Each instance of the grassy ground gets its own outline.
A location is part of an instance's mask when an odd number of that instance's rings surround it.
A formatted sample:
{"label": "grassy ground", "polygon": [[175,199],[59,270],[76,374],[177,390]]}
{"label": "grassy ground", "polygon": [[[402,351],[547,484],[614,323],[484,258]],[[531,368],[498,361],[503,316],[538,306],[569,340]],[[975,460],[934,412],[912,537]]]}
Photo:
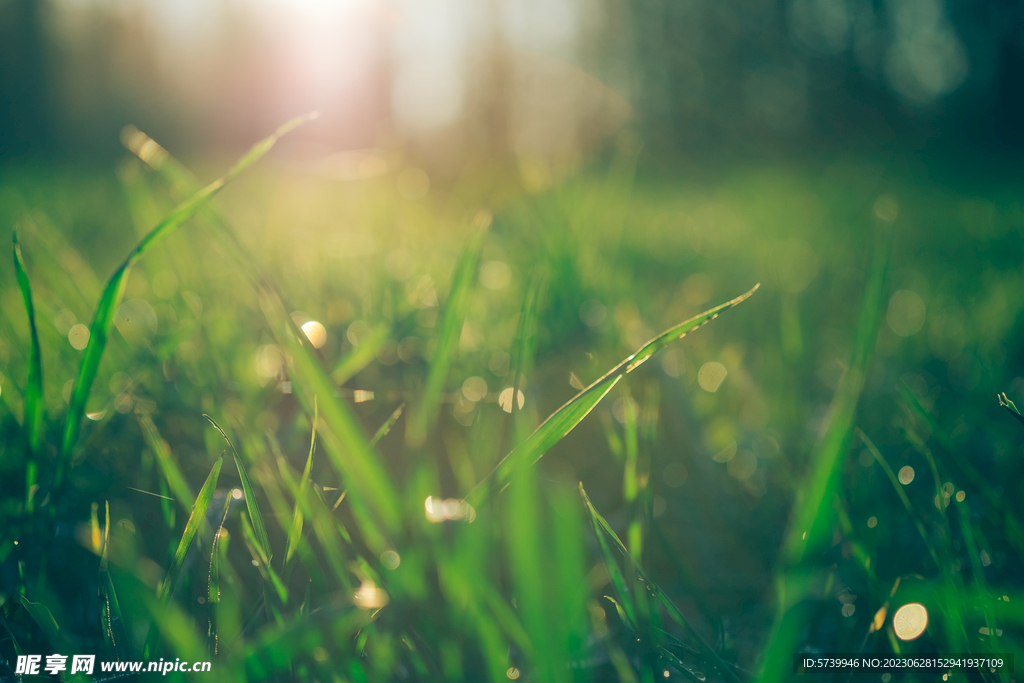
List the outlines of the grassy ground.
{"label": "grassy ground", "polygon": [[[1023,627],[1020,427],[995,399],[1024,397],[1020,325],[1024,219],[1017,191],[953,189],[902,163],[838,163],[817,168],[735,170],[709,181],[634,178],[634,159],[625,154],[536,194],[516,192],[484,173],[422,196],[415,173],[343,182],[267,165],[246,172],[212,204],[188,172],[138,138],[117,175],[20,171],[0,181],[0,212],[17,230],[25,276],[19,285],[14,261],[0,263],[0,506],[1,653],[12,669],[17,654],[93,653],[105,660],[210,659],[218,680],[735,680],[791,678],[793,652],[1013,652]],[[904,642],[893,629],[897,607],[924,604],[930,619],[921,637]],[[669,341],[712,317],[699,315],[759,284],[750,298],[679,341]],[[1008,674],[974,673],[969,678],[1011,680]],[[42,360],[34,372],[33,334]]]}

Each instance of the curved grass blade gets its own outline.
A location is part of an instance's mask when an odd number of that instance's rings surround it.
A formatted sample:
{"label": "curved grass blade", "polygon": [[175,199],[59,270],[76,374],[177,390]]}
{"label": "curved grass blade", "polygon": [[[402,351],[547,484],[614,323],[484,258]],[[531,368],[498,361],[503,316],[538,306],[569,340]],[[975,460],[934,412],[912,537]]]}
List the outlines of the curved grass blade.
{"label": "curved grass blade", "polygon": [[381,426],[370,440],[370,447],[375,446],[382,438],[388,434],[395,423],[399,418],[404,410],[405,404],[403,403],[396,408],[386,421]]}
{"label": "curved grass blade", "polygon": [[258,541],[267,562],[273,557],[263,519],[260,513],[257,501],[248,476],[238,453],[233,444],[224,431],[210,415],[202,415],[207,418],[228,444],[232,451],[233,456],[241,481],[246,505],[254,526]]}
{"label": "curved grass blade", "polygon": [[139,421],[146,443],[155,454],[168,486],[183,509],[189,511],[194,497],[187,483],[174,460],[167,444],[162,438],[151,418],[144,414],[139,417]]}
{"label": "curved grass blade", "polygon": [[[385,545],[376,524],[366,509],[366,503],[374,510],[389,530],[396,530],[401,526],[400,502],[390,477],[375,454],[348,406],[335,396],[336,387],[329,374],[325,372],[308,341],[292,320],[277,288],[270,277],[263,271],[232,232],[226,222],[212,206],[206,205],[200,214],[213,229],[214,236],[221,238],[258,293],[262,310],[279,344],[289,352],[289,369],[293,378],[293,388],[307,410],[311,409],[313,395],[322,399],[320,434],[332,466],[353,493],[353,511],[367,539],[383,549]],[[160,173],[173,185],[188,191],[198,186],[195,177],[147,136],[134,130],[127,136],[126,145],[143,160]]]}
{"label": "curved grass blade", "polygon": [[702,313],[667,330],[648,342],[636,352],[623,360],[552,414],[522,443],[506,456],[489,476],[472,491],[467,498],[473,506],[479,504],[491,488],[498,489],[503,488],[519,468],[531,466],[576,426],[580,423],[621,378],[638,367],[657,352],[683,336],[716,318],[723,312],[746,300],[759,288],[759,283],[742,295]]}
{"label": "curved grass blade", "polygon": [[302,476],[299,482],[291,527],[288,536],[286,549],[285,564],[288,564],[296,551],[302,534],[303,522],[303,515],[300,499],[304,497],[308,488],[316,441],[317,424],[319,420],[318,402],[314,398],[314,416],[312,422],[312,428],[309,452]]}
{"label": "curved grass blade", "polygon": [[339,361],[331,373],[332,378],[340,387],[374,360],[387,339],[389,334],[389,329],[384,326],[378,326],[369,334],[367,339],[363,341],[343,357]]}
{"label": "curved grass blade", "polygon": [[129,655],[130,642],[125,631],[123,617],[108,567],[108,553],[110,529],[110,521],[109,500],[105,507],[105,526],[103,546],[100,567],[100,585],[101,597],[103,601],[101,614],[103,623],[104,636],[119,661]]}
{"label": "curved grass blade", "polygon": [[91,387],[97,373],[116,311],[122,300],[131,267],[155,246],[198,212],[229,182],[254,163],[274,145],[280,137],[311,118],[307,115],[292,120],[278,128],[275,133],[254,145],[252,149],[222,177],[205,186],[175,208],[141,240],[107,282],[96,309],[90,328],[90,337],[79,366],[79,370],[74,382],[54,478],[54,490],[62,483],[64,468],[78,437]]}
{"label": "curved grass blade", "polygon": [[903,505],[913,521],[931,556],[937,567],[943,567],[935,547],[920,517],[917,513],[893,470],[877,447],[861,429],[857,426],[855,433],[880,465],[896,491]]}
{"label": "curved grass blade", "polygon": [[230,493],[225,496],[224,507],[220,524],[214,536],[211,546],[211,556],[208,583],[208,603],[216,603],[220,600],[219,577],[219,568],[218,563],[221,546],[221,535],[224,531],[224,527],[229,511],[231,499]]}
{"label": "curved grass blade", "polygon": [[374,451],[348,405],[334,395],[335,386],[327,372],[322,368],[305,336],[294,324],[278,292],[267,279],[256,282],[262,308],[280,345],[288,351],[293,388],[308,410],[312,408],[313,395],[321,400],[318,432],[332,466],[342,479],[344,487],[350,491],[354,512],[367,540],[383,550],[386,546],[376,523],[365,506],[373,510],[387,529],[395,532],[401,525],[400,501],[391,478]]}
{"label": "curved grass blade", "polygon": [[24,398],[24,428],[27,438],[29,450],[29,456],[26,466],[25,480],[26,490],[25,509],[27,513],[32,513],[38,465],[36,459],[42,439],[43,423],[43,376],[41,354],[30,282],[27,275],[16,231],[13,232],[13,255],[16,277],[27,313],[30,333],[30,347],[26,388]]}
{"label": "curved grass blade", "polygon": [[430,365],[422,398],[409,420],[407,431],[407,442],[414,448],[421,446],[426,439],[430,424],[434,418],[439,407],[444,386],[457,350],[465,319],[471,288],[487,225],[485,223],[475,234],[461,256],[455,270],[437,343],[436,351]]}
{"label": "curved grass blade", "polygon": [[243,538],[264,581],[271,583],[277,594],[282,604],[288,601],[288,590],[270,565],[269,558],[264,554],[247,515],[243,513],[241,517],[243,534]]}
{"label": "curved grass blade", "polygon": [[177,549],[173,558],[171,567],[165,580],[161,586],[160,595],[161,600],[166,601],[170,598],[171,592],[176,581],[189,548],[206,514],[214,493],[216,485],[223,462],[222,456],[215,463],[196,499]]}
{"label": "curved grass blade", "polygon": [[[223,463],[223,457],[219,457],[215,463],[198,495],[192,508],[191,513],[167,574],[158,592],[159,603],[168,603],[174,586],[180,573],[186,555],[204,519],[212,499]],[[146,659],[153,652],[158,634],[156,627],[157,623],[153,623],[147,637],[143,655]]]}
{"label": "curved grass blade", "polygon": [[25,307],[28,318],[31,343],[28,361],[28,375],[24,401],[25,408],[24,427],[27,435],[29,447],[33,455],[38,451],[41,442],[43,422],[43,383],[41,354],[30,282],[26,272],[16,230],[13,234],[13,254],[16,277]]}
{"label": "curved grass blade", "polygon": [[634,569],[641,579],[649,588],[654,598],[660,602],[670,616],[676,623],[689,631],[691,636],[699,643],[702,652],[709,657],[710,662],[719,670],[723,677],[735,683],[740,683],[739,679],[734,671],[722,660],[718,654],[706,641],[700,633],[686,618],[675,604],[656,583],[652,581],[640,564],[636,561],[608,523],[592,504],[581,483],[579,488],[581,495],[594,523],[597,534],[600,540],[603,532],[625,558],[632,562]]}

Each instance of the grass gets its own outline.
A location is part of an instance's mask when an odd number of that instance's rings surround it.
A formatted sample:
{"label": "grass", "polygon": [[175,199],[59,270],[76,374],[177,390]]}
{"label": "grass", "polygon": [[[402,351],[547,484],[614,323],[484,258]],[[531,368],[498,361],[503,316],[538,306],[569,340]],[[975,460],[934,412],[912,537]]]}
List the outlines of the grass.
{"label": "grass", "polygon": [[[787,680],[795,652],[1013,652],[1022,629],[1019,424],[998,408],[1024,390],[1019,361],[1022,241],[1015,193],[953,194],[906,170],[886,176],[870,165],[835,165],[820,171],[736,171],[704,186],[636,176],[628,153],[530,196],[487,174],[412,202],[397,196],[393,175],[346,184],[254,165],[295,122],[265,140],[208,186],[144,134],[129,129],[117,183],[25,175],[0,179],[2,211],[18,221],[12,270],[4,270],[0,324],[0,510],[0,659],[12,666],[17,654],[94,653],[102,660],[210,659],[219,680],[724,680]],[[908,601],[925,604],[931,621],[920,639],[901,641],[891,616]],[[309,320],[323,325],[325,337],[302,332]],[[212,204],[229,179],[239,186]]]}

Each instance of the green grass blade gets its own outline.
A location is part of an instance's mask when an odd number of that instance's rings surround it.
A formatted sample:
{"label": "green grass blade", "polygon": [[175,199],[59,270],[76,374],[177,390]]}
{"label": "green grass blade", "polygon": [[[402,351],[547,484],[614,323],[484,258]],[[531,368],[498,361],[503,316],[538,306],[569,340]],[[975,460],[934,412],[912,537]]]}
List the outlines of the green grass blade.
{"label": "green grass blade", "polygon": [[181,473],[173,457],[167,444],[162,438],[151,418],[143,413],[139,418],[145,441],[156,456],[158,463],[170,489],[179,503],[185,511],[189,510],[194,500],[191,490]]}
{"label": "green grass blade", "polygon": [[404,403],[397,407],[385,422],[380,427],[371,439],[369,444],[374,447],[382,438],[388,434],[403,412],[405,407]]}
{"label": "green grass blade", "polygon": [[[26,388],[24,398],[24,427],[30,450],[33,456],[31,473],[33,481],[27,485],[34,485],[35,455],[39,449],[42,437],[43,421],[43,379],[41,354],[30,282],[26,272],[16,230],[13,234],[13,254],[16,277],[28,317],[30,336],[30,347]],[[31,512],[31,499],[28,503]]]}
{"label": "green grass blade", "polygon": [[765,680],[769,682],[787,678],[785,672],[805,625],[806,611],[800,608],[807,587],[800,577],[806,567],[790,576],[786,570],[807,564],[828,545],[832,532],[830,499],[839,479],[842,463],[852,438],[857,408],[866,377],[870,356],[876,344],[878,326],[884,311],[886,278],[888,267],[891,237],[887,228],[881,227],[876,237],[867,283],[860,307],[849,363],[836,389],[827,417],[827,426],[814,449],[809,472],[797,493],[797,500],[782,548],[782,573],[779,577],[780,592],[785,598],[764,650],[762,669]]}
{"label": "green grass blade", "polygon": [[249,515],[252,520],[259,544],[268,563],[272,557],[272,553],[263,519],[249,478],[239,455],[233,444],[224,431],[210,415],[203,414],[223,437],[231,449],[233,456],[241,481],[245,500]]}
{"label": "green grass blade", "polygon": [[[147,594],[142,593],[142,602],[153,618],[153,627],[150,634],[164,634],[176,654],[187,661],[199,661],[205,658],[205,649],[195,623],[189,615],[174,603],[161,601]],[[151,654],[146,653],[143,658],[150,659]],[[149,649],[149,653],[154,651]]]}
{"label": "green grass blade", "polygon": [[519,397],[524,378],[532,371],[536,342],[536,329],[540,306],[547,283],[547,271],[539,268],[532,275],[520,311],[518,328],[516,332],[513,362],[515,371],[512,388],[512,399],[510,403],[510,422],[512,429],[512,445],[518,445],[523,439],[528,437],[529,423],[522,420],[520,414]]}
{"label": "green grass blade", "polygon": [[650,590],[654,598],[660,602],[672,619],[679,625],[685,628],[700,646],[701,650],[708,658],[709,662],[717,668],[724,678],[735,683],[739,683],[739,679],[733,670],[726,664],[675,604],[654,581],[652,581],[645,571],[631,554],[605,519],[595,509],[581,484],[580,491],[591,517],[595,524],[595,529],[600,539],[602,531],[608,537],[625,559],[631,562],[637,574]]}
{"label": "green grass blade", "polygon": [[888,240],[881,239],[875,247],[869,278],[861,304],[848,368],[836,389],[827,419],[827,426],[811,459],[812,466],[798,499],[784,546],[784,557],[788,563],[795,564],[802,561],[809,548],[819,548],[831,538],[830,507],[827,502],[838,475],[839,461],[845,454],[853,434],[855,414],[866,376],[885,302],[885,286],[889,254]]}
{"label": "green grass blade", "polygon": [[223,463],[222,456],[215,463],[196,499],[181,539],[173,558],[171,566],[160,590],[160,599],[165,602],[169,599],[187,553],[204,519],[212,499]]}
{"label": "green grass blade", "polygon": [[[158,596],[160,603],[168,603],[188,551],[204,519],[212,499],[223,463],[223,457],[219,457],[215,463],[197,497],[167,574],[159,589]],[[147,659],[154,650],[159,633],[156,627],[158,622],[154,621],[146,640],[143,656]]]}
{"label": "green grass blade", "polygon": [[650,358],[653,354],[695,329],[714,319],[724,311],[737,305],[747,299],[759,288],[759,284],[742,295],[702,313],[665,331],[648,342],[635,353],[626,358],[548,417],[527,439],[506,456],[489,476],[470,492],[468,499],[475,506],[485,497],[491,488],[498,489],[503,488],[519,468],[530,466],[538,460],[553,446],[580,423],[621,378]]}
{"label": "green grass blade", "polygon": [[935,547],[922,522],[920,517],[916,512],[897,476],[880,451],[867,435],[859,427],[855,430],[857,435],[875,458],[880,465],[896,491],[904,507],[913,520],[919,534],[923,539],[936,566],[941,568],[942,565]]}
{"label": "green grass blade", "polygon": [[111,576],[108,567],[108,550],[110,535],[110,520],[109,501],[105,507],[105,525],[103,546],[100,567],[100,594],[102,601],[101,614],[104,637],[111,649],[120,661],[130,655],[130,643],[125,630],[125,624]]}
{"label": "green grass blade", "polygon": [[96,309],[90,328],[90,337],[82,357],[73,387],[54,480],[54,488],[60,487],[64,468],[79,435],[88,397],[99,367],[116,311],[123,297],[129,273],[133,265],[155,246],[198,212],[229,182],[268,151],[280,137],[311,117],[305,115],[283,125],[272,135],[256,144],[228,173],[204,187],[180,204],[141,240],[107,282]]}
{"label": "green grass blade", "polygon": [[388,338],[390,330],[384,326],[378,326],[372,330],[365,341],[361,342],[359,346],[355,347],[347,354],[341,358],[331,373],[332,379],[340,386],[357,374],[376,358],[378,353]]}
{"label": "green grass blade", "polygon": [[360,526],[367,537],[383,551],[385,547],[376,522],[367,514],[361,513],[359,508],[369,506],[388,530],[395,531],[401,526],[400,501],[390,476],[375,453],[348,405],[335,395],[336,388],[330,377],[320,364],[305,336],[295,325],[275,288],[267,279],[258,283],[261,307],[280,345],[288,351],[293,389],[311,413],[314,395],[319,398],[320,422],[317,429],[331,464],[342,479],[344,488],[348,489]]}
{"label": "green grass blade", "polygon": [[302,534],[303,522],[303,515],[300,498],[305,496],[308,488],[316,441],[317,424],[319,420],[318,404],[314,399],[314,416],[312,422],[311,438],[309,452],[302,476],[299,483],[293,514],[292,524],[288,534],[286,551],[285,564],[289,563],[297,549]]}
{"label": "green grass blade", "polygon": [[438,410],[451,365],[457,351],[478,261],[486,229],[479,229],[462,254],[456,266],[437,342],[436,352],[431,362],[421,400],[409,419],[407,431],[407,442],[414,448],[421,446],[426,439],[429,428]]}
{"label": "green grass blade", "polygon": [[271,583],[276,592],[281,603],[286,603],[288,599],[288,590],[270,565],[269,558],[264,554],[252,525],[247,514],[242,513],[241,518],[242,522],[243,538],[264,581]]}
{"label": "green grass blade", "polygon": [[227,519],[230,507],[231,498],[230,491],[225,494],[225,501],[220,524],[213,538],[211,546],[211,555],[208,582],[208,599],[209,603],[217,603],[220,599],[219,576],[219,554],[221,542],[221,536],[224,531],[224,525]]}
{"label": "green grass blade", "polygon": [[[344,482],[353,492],[353,509],[366,536],[384,549],[382,538],[375,522],[363,511],[368,503],[389,530],[397,530],[401,524],[399,499],[389,476],[371,447],[348,406],[335,396],[336,387],[332,379],[324,370],[305,337],[292,320],[277,288],[239,242],[223,219],[212,207],[206,206],[201,215],[214,227],[214,234],[224,239],[228,248],[259,294],[261,307],[280,346],[288,350],[294,391],[311,412],[313,395],[319,396],[322,401],[320,435],[332,465]],[[129,148],[170,182],[190,192],[197,184],[195,177],[144,134],[134,132],[126,141]]]}

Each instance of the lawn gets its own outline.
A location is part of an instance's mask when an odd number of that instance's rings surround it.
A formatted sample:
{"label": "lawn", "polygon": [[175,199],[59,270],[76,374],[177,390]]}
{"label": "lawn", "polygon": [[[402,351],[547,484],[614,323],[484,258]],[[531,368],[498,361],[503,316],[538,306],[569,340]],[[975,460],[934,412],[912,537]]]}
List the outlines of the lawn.
{"label": "lawn", "polygon": [[[341,180],[313,164],[289,162],[288,138],[259,145],[218,184],[204,159],[202,182],[143,134],[128,132],[126,157],[115,169],[12,169],[0,178],[0,215],[17,234],[14,258],[0,262],[0,660],[1,678],[21,655],[95,654],[98,661],[211,661],[213,674],[166,673],[181,680],[508,681],[790,680],[794,653],[1012,653],[1024,635],[1021,425],[1011,401],[1022,399],[1024,213],[1018,184],[971,187],[907,159],[848,159],[739,167],[688,175],[649,171],[629,145],[543,188],[488,168],[434,186],[410,158],[380,157],[365,178]],[[1013,680],[1008,672],[951,670],[952,680]]]}

